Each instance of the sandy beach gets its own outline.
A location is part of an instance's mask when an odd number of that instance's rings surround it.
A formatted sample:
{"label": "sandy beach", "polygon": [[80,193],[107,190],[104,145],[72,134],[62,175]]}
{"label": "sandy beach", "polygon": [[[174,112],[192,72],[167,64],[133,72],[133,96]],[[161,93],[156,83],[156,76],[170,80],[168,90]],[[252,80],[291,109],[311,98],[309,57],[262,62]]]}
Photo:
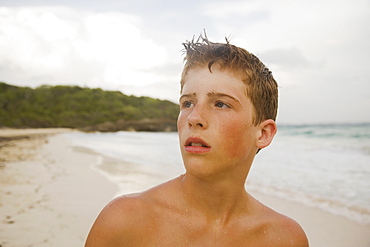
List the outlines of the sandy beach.
{"label": "sandy beach", "polygon": [[[102,160],[101,155],[88,150],[74,147],[69,139],[60,133],[72,131],[68,129],[36,129],[22,130],[0,129],[0,247],[51,246],[83,246],[85,239],[92,224],[100,210],[110,201],[117,192],[117,187],[100,173],[93,169],[93,165]],[[299,222],[305,230],[310,242],[310,246],[317,247],[353,247],[370,247],[370,226],[362,225],[342,217],[331,215],[320,210],[266,195],[252,193],[256,198],[278,211],[290,216]]]}
{"label": "sandy beach", "polygon": [[90,167],[97,162],[100,155],[84,151],[84,152],[74,150],[68,140],[58,133],[69,131],[64,129],[51,129],[45,130],[40,129],[36,130],[0,130],[1,145],[0,152],[1,161],[0,176],[0,247],[53,246],[83,246],[88,232],[97,215],[107,202],[111,201],[118,188]]}

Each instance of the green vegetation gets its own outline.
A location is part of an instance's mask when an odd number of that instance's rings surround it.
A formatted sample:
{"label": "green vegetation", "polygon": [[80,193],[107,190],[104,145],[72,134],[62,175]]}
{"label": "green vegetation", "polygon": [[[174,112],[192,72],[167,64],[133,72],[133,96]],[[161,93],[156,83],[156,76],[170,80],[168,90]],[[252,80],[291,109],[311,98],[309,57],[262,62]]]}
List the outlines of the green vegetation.
{"label": "green vegetation", "polygon": [[[150,123],[154,121],[156,123],[160,122],[170,124],[170,130],[174,130],[178,112],[178,105],[171,102],[145,97],[128,96],[116,91],[105,91],[98,89],[83,88],[76,86],[41,86],[35,89],[27,87],[19,87],[6,84],[0,82],[0,127],[9,127],[22,128],[29,127],[34,128],[63,127],[96,130],[95,126],[101,126],[105,123],[109,123],[110,128],[104,130],[111,131],[123,130],[128,128],[135,129],[133,126],[129,127],[126,123],[136,123],[141,122]],[[149,129],[148,130],[160,131],[161,129]],[[115,123],[121,123],[118,129]],[[142,130],[147,130],[144,126]]]}

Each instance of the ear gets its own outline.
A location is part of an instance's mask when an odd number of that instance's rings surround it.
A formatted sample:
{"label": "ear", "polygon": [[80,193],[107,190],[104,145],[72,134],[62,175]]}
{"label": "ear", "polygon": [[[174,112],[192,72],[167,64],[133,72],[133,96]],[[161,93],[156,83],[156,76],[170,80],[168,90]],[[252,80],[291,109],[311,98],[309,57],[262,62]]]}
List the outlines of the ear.
{"label": "ear", "polygon": [[263,121],[259,126],[258,137],[256,145],[258,149],[261,149],[267,147],[272,141],[277,131],[277,127],[275,121],[271,119],[270,119]]}

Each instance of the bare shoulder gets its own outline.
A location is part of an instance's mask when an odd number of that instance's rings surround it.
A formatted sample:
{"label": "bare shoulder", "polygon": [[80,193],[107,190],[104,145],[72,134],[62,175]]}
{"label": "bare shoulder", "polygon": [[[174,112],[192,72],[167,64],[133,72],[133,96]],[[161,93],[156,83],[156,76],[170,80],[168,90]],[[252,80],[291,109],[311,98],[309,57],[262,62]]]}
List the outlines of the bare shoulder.
{"label": "bare shoulder", "polygon": [[275,227],[273,227],[273,235],[275,235],[274,240],[279,240],[280,244],[279,246],[283,246],[288,247],[288,246],[301,247],[307,247],[309,246],[307,237],[304,231],[300,225],[294,220],[286,216],[282,215],[280,215],[280,216],[276,218],[274,223]]}
{"label": "bare shoulder", "polygon": [[151,229],[156,223],[157,218],[162,214],[165,203],[163,201],[164,195],[172,183],[168,182],[163,184],[142,193],[121,196],[111,201],[102,211],[97,218],[91,229],[86,242],[85,247],[106,246],[145,246],[143,235],[147,241],[151,237],[148,229]]}
{"label": "bare shoulder", "polygon": [[136,241],[140,240],[140,236],[150,223],[151,208],[150,203],[144,195],[140,194],[133,194],[119,197],[110,202],[102,211],[97,218],[91,229],[85,245],[86,247],[101,246],[122,246],[123,242],[127,246],[135,245]]}
{"label": "bare shoulder", "polygon": [[267,231],[268,235],[268,239],[276,245],[273,246],[296,247],[307,247],[309,246],[307,237],[304,231],[300,225],[296,221],[289,217],[281,214],[265,206],[266,208],[266,216],[269,218],[266,221]]}

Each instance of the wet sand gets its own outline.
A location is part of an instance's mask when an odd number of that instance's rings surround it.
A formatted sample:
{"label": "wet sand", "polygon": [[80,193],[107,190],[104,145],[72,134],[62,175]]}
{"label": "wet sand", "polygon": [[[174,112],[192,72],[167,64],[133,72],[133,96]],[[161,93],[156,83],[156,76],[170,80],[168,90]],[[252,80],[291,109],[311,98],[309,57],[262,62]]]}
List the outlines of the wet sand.
{"label": "wet sand", "polygon": [[[85,149],[74,147],[69,139],[61,133],[72,131],[68,129],[48,129],[20,130],[0,129],[0,247],[51,246],[83,246],[85,240],[89,230],[100,210],[115,196],[119,188],[92,167],[103,160],[101,155]],[[278,211],[290,216],[300,223],[308,236],[311,247],[346,247],[350,246],[363,247],[370,247],[370,226],[365,226],[344,218],[335,216],[317,209],[304,206],[300,204],[261,194],[253,193],[256,198]],[[109,162],[115,162],[111,158]]]}

